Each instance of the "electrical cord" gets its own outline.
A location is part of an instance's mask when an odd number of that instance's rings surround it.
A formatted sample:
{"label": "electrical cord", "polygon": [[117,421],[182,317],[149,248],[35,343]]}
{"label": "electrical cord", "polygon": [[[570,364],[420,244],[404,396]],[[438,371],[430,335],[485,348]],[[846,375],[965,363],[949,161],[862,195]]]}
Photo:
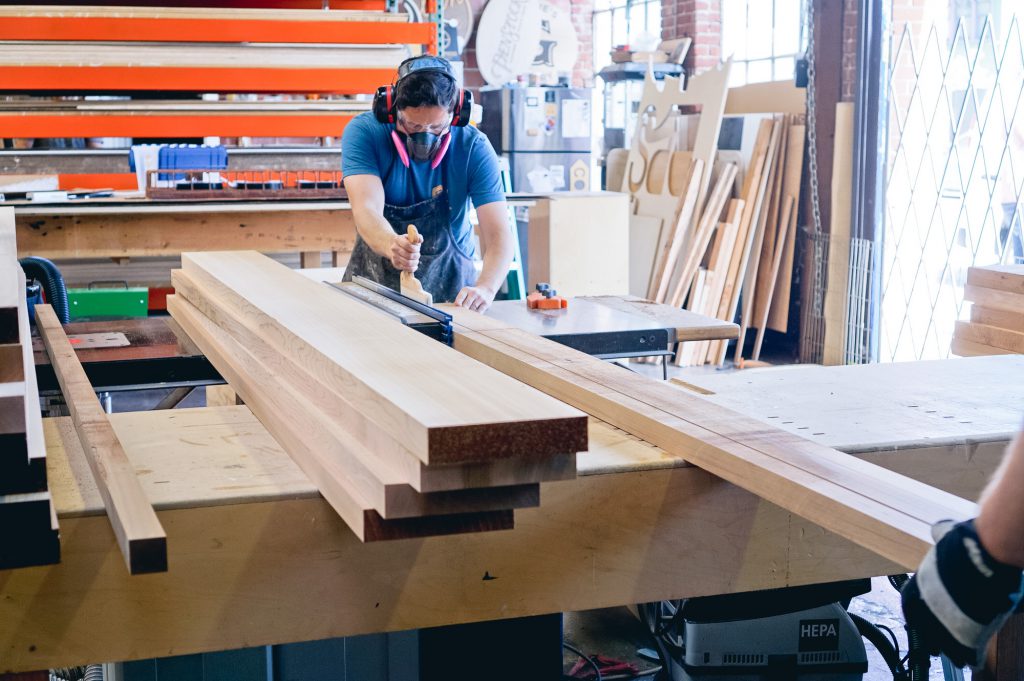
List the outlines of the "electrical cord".
{"label": "electrical cord", "polygon": [[581,650],[563,640],[562,646],[574,653],[589,664],[594,669],[595,675],[595,681],[602,681],[603,678],[598,664],[593,658],[587,655]]}

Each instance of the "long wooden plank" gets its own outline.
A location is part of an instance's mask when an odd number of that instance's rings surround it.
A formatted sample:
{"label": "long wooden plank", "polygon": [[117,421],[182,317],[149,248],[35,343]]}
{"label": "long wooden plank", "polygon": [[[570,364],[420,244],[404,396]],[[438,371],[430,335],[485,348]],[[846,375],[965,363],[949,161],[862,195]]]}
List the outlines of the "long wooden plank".
{"label": "long wooden plank", "polygon": [[988,308],[1019,313],[1024,310],[1024,294],[967,284],[964,288],[964,299],[978,305]]}
{"label": "long wooden plank", "polygon": [[803,164],[806,130],[806,125],[796,124],[791,127],[786,158],[785,180],[783,186],[783,193],[796,197],[796,207],[793,211],[780,272],[771,304],[768,327],[781,333],[787,333],[796,245],[797,226],[803,177]]}
{"label": "long wooden plank", "polygon": [[348,395],[364,415],[389,432],[425,464],[459,463],[525,456],[561,455],[586,449],[586,418],[582,413],[464,357],[445,346],[383,316],[331,288],[315,282],[255,252],[184,253],[183,270],[206,272],[238,296],[232,307],[255,322],[273,348],[288,355],[337,393]]}
{"label": "long wooden plank", "polygon": [[849,275],[851,214],[852,205],[853,139],[853,104],[842,102],[836,106],[836,131],[831,192],[831,214],[829,232],[828,271],[824,310],[825,324],[825,333],[822,363],[832,365],[845,364]]}
{"label": "long wooden plank", "polygon": [[[746,241],[740,252],[739,276],[740,280],[732,289],[726,313],[730,318],[736,315],[743,294],[743,307],[740,311],[740,335],[736,345],[736,360],[740,359],[749,322],[749,310],[753,297],[752,292],[756,278],[756,272],[771,202],[771,196],[778,170],[778,158],[782,150],[782,140],[785,126],[777,116],[772,122],[772,132],[762,173],[759,179],[759,185],[750,227],[746,233]],[[724,343],[720,345],[717,364],[724,362],[726,347]]]}
{"label": "long wooden plank", "polygon": [[985,306],[976,303],[971,306],[970,316],[972,322],[994,326],[1019,332],[1024,332],[1024,309],[1017,311],[1003,310],[984,307]]}
{"label": "long wooden plank", "polygon": [[334,203],[312,210],[286,203],[267,202],[256,208],[252,204],[229,207],[229,211],[202,205],[171,205],[113,206],[96,210],[73,207],[68,212],[59,207],[26,207],[18,211],[17,222],[19,252],[23,255],[36,255],[49,258],[92,258],[176,255],[186,251],[252,249],[270,252],[335,251],[350,252],[354,246],[356,233],[351,211]]}
{"label": "long wooden plank", "polygon": [[[334,447],[333,456],[325,453],[323,447],[325,424],[313,415],[303,421],[294,420],[282,407],[289,400],[303,398],[300,394],[279,382],[275,385],[269,370],[253,378],[259,370],[259,363],[237,342],[183,299],[171,295],[168,299],[169,309],[188,334],[199,343],[211,361],[244,398],[246,403],[267,427],[358,538],[365,542],[512,528],[512,510],[389,519],[382,518],[366,495],[370,488],[365,482],[368,472],[356,472],[355,459],[345,449]],[[299,401],[298,415],[312,403]]]}
{"label": "long wooden plank", "polygon": [[1017,353],[1024,353],[1024,333],[998,327],[977,323],[957,321],[954,332],[954,336],[961,339],[994,347]]}
{"label": "long wooden plank", "polygon": [[[770,147],[774,127],[771,119],[764,119],[759,125],[750,165],[746,170],[740,195],[744,202],[735,243],[740,247],[734,248],[730,256],[729,267],[724,272],[724,285],[719,307],[714,316],[720,319],[733,321],[736,306],[729,306],[742,274],[744,253],[750,240],[758,206],[762,176],[767,173]],[[709,353],[710,360],[717,363],[720,356],[723,360],[728,345],[723,341],[711,342]]]}
{"label": "long wooden plank", "polygon": [[669,236],[666,240],[663,251],[658,258],[649,297],[654,302],[664,302],[667,296],[669,283],[687,235],[687,229],[692,221],[704,168],[703,163],[700,159],[694,159],[690,165],[688,179],[680,210],[672,224]]}
{"label": "long wooden plank", "polygon": [[[504,487],[575,477],[574,453],[552,457],[506,460],[489,463],[440,466],[427,466],[386,431],[379,428],[343,396],[331,391],[301,366],[274,351],[254,327],[246,324],[244,319],[226,308],[230,293],[204,272],[187,273],[179,270],[172,272],[172,280],[176,293],[241,344],[256,362],[254,372],[268,370],[280,381],[286,382],[299,393],[297,400],[307,405],[296,418],[306,418],[313,412],[323,415],[328,428],[337,427],[344,432],[339,446],[354,459],[352,465],[362,473],[357,478],[371,486],[365,495],[384,518],[395,517],[398,508],[416,508],[424,502],[410,501],[411,492],[442,492],[480,487]],[[287,400],[279,408],[290,409]],[[317,429],[317,423],[310,423],[310,428]]]}
{"label": "long wooden plank", "polygon": [[976,505],[930,487],[855,460],[839,452],[783,432],[665,384],[618,369],[554,343],[511,329],[503,329],[482,317],[460,313],[456,347],[466,353],[687,460],[908,568],[916,566],[933,542],[929,527],[942,518],[965,518],[976,512]]}
{"label": "long wooden plank", "polygon": [[[305,370],[275,353],[234,314],[203,297],[194,282],[182,272],[175,272],[175,291],[245,350],[234,350],[227,357],[237,363],[230,369],[244,381],[245,391],[239,391],[244,400],[270,400],[271,418],[292,425],[302,424],[297,436],[305,446],[292,456],[318,455],[342,466],[342,471],[368,502],[386,519],[423,515],[520,508],[539,504],[537,481],[527,484],[505,485],[489,492],[458,490],[422,494],[411,486],[412,481],[420,482],[422,464],[409,452],[362,417],[354,406],[330,391]],[[179,301],[168,303],[174,315],[181,311]]]}
{"label": "long wooden plank", "polygon": [[978,266],[968,268],[967,284],[975,286],[993,289],[1020,294],[1024,294],[1024,265],[992,265],[990,266]]}
{"label": "long wooden plank", "polygon": [[35,309],[37,327],[43,340],[94,477],[104,501],[108,517],[126,564],[132,574],[167,571],[167,553],[166,534],[140,485],[133,467],[111,426],[68,339],[51,307],[47,305],[37,305]]}
{"label": "long wooden plank", "polygon": [[[721,172],[711,193],[706,207],[691,241],[689,251],[684,258],[671,299],[672,307],[680,307],[707,248],[721,214],[732,193],[737,171],[735,164],[727,164]],[[691,306],[690,310],[698,312],[699,308]]]}
{"label": "long wooden plank", "polygon": [[958,356],[965,357],[1017,354],[1010,350],[979,343],[954,336],[951,345],[951,353]]}
{"label": "long wooden plank", "polygon": [[795,209],[796,204],[794,196],[788,195],[780,216],[776,241],[772,251],[773,255],[769,275],[764,281],[765,298],[764,303],[758,311],[759,316],[755,321],[757,332],[752,357],[755,361],[759,359],[761,349],[768,322],[768,318],[779,272],[787,241],[792,214]]}

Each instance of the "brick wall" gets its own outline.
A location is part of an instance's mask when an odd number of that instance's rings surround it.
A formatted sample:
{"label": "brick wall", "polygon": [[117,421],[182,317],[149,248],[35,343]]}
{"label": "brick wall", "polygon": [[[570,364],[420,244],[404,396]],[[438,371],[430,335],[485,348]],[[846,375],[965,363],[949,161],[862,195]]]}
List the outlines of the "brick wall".
{"label": "brick wall", "polygon": [[[849,102],[854,101],[856,86],[857,52],[857,44],[859,13],[859,0],[845,0],[842,33],[843,48],[842,53],[842,74],[841,97],[842,101]],[[827,40],[832,37],[826,35],[815,38]]]}
{"label": "brick wall", "polygon": [[[579,40],[579,55],[573,71],[573,85],[579,87],[588,87],[593,85],[594,79],[592,36],[592,18],[594,7],[594,0],[548,0],[553,4],[569,12]],[[475,30],[462,56],[465,63],[464,71],[466,88],[477,90],[486,84],[480,74],[476,60],[475,45],[476,38]],[[474,22],[478,22],[488,0],[469,0],[474,12]]]}
{"label": "brick wall", "polygon": [[667,40],[688,37],[694,41],[684,63],[687,73],[698,73],[717,66],[721,59],[721,0],[662,0],[662,39]]}

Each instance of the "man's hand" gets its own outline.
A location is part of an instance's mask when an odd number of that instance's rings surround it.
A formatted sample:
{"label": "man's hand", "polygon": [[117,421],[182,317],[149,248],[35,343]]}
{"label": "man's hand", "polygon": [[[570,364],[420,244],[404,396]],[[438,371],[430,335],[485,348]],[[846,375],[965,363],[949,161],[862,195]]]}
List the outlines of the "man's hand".
{"label": "man's hand", "polygon": [[927,652],[933,655],[944,653],[956,666],[975,665],[982,663],[988,642],[1022,599],[1022,570],[996,561],[982,545],[972,521],[954,524],[951,520],[936,524],[932,531],[938,542],[928,553],[916,574],[902,589],[902,601],[907,627],[917,631]]}
{"label": "man's hand", "polygon": [[391,241],[390,257],[392,265],[398,270],[403,271],[415,272],[418,267],[420,256],[420,243],[412,243],[406,235],[395,235]]}
{"label": "man's hand", "polygon": [[455,298],[454,304],[475,311],[483,313],[489,308],[494,299],[496,292],[488,287],[478,285],[464,287]]}

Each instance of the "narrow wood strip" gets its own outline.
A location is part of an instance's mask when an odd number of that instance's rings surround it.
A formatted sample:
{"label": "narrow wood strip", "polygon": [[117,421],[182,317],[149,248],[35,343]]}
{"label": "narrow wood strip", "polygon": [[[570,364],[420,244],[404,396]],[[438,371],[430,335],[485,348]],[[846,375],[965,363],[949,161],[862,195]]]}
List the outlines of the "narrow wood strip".
{"label": "narrow wood strip", "polygon": [[167,552],[166,535],[139,483],[134,469],[115,434],[59,321],[49,305],[36,305],[35,310],[37,327],[42,338],[105,506],[112,527],[123,556],[131,574],[137,574],[167,571]]}
{"label": "narrow wood strip", "polygon": [[773,254],[769,275],[764,280],[764,299],[763,304],[757,311],[759,315],[754,321],[757,328],[757,332],[752,357],[755,361],[759,359],[773,297],[788,236],[792,213],[795,208],[795,199],[792,195],[787,197],[778,222],[778,230],[772,252]]}

